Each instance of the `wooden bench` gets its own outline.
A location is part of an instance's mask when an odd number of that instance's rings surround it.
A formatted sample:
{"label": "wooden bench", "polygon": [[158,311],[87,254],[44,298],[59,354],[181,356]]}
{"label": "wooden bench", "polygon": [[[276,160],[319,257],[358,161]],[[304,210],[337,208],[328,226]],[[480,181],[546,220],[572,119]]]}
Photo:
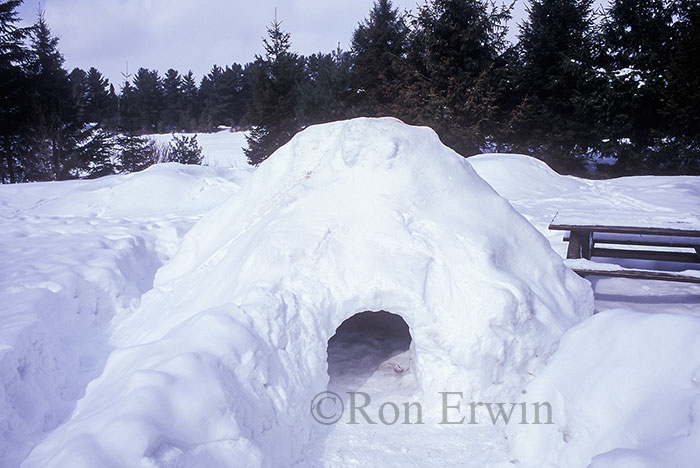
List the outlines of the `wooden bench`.
{"label": "wooden bench", "polygon": [[[580,261],[569,262],[573,270],[581,276],[592,275],[686,282],[700,284],[700,230],[688,227],[647,227],[620,225],[599,225],[587,223],[577,223],[566,220],[558,221],[558,214],[549,225],[550,230],[568,231],[569,235],[563,238],[568,242],[567,259],[585,259]],[[688,271],[698,269],[698,274],[654,269],[625,268],[615,264],[600,264],[590,261],[592,257],[654,261],[686,264]]]}

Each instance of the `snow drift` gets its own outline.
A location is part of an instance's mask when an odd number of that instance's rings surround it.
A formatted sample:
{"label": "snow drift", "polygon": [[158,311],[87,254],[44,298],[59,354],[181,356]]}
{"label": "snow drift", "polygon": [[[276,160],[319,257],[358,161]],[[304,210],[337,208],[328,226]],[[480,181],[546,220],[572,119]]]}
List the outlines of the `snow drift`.
{"label": "snow drift", "polygon": [[324,435],[309,413],[310,400],[327,386],[326,345],[338,325],[358,312],[385,310],[401,316],[411,328],[413,368],[421,399],[437,398],[438,391],[459,391],[476,400],[498,396],[502,402],[516,394],[554,351],[564,331],[592,312],[591,286],[567,269],[544,237],[476,174],[467,161],[441,144],[434,132],[389,119],[361,119],[312,127],[300,133],[258,168],[230,200],[213,209],[188,232],[177,255],[156,273],[154,289],[144,295],[138,311],[115,319],[110,345],[114,347],[101,376],[91,382],[71,418],[37,446],[22,466],[248,466],[313,466],[318,463],[318,439]]}

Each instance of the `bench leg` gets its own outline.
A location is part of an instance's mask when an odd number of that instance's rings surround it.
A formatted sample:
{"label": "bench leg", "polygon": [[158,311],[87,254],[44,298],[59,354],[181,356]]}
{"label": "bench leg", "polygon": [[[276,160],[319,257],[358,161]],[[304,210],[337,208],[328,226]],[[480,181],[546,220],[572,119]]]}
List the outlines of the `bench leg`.
{"label": "bench leg", "polygon": [[592,233],[589,231],[571,231],[570,234],[569,244],[566,257],[572,259],[581,258],[591,259],[592,243]]}

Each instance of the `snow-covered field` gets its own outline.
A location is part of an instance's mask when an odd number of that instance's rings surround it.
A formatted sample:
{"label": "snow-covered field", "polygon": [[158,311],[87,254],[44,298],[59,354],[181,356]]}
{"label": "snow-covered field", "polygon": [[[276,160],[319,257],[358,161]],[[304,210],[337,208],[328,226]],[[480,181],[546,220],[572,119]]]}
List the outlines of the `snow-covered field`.
{"label": "snow-covered field", "polygon": [[[196,136],[199,146],[202,147],[203,164],[212,167],[219,167],[232,168],[246,170],[252,170],[252,167],[247,164],[247,159],[243,151],[243,147],[247,147],[246,132],[234,132],[229,129],[222,129],[215,133],[201,133],[197,134],[187,133],[185,135],[189,137]],[[173,134],[154,134],[145,136],[152,139],[160,146],[165,146],[169,145],[173,138]],[[178,133],[174,135],[182,136]]]}
{"label": "snow-covered field", "polygon": [[678,220],[700,227],[700,177],[633,177],[607,181],[591,181],[558,175],[536,159],[514,155],[479,155],[465,160],[444,147],[429,129],[408,127],[392,119],[357,120],[309,128],[255,170],[244,165],[242,133],[199,134],[209,167],[160,164],[140,173],[83,181],[0,186],[0,467],[374,466],[559,467],[697,467],[700,459],[700,285],[611,278],[582,280],[565,267],[563,233],[546,230],[557,211],[643,222]]}

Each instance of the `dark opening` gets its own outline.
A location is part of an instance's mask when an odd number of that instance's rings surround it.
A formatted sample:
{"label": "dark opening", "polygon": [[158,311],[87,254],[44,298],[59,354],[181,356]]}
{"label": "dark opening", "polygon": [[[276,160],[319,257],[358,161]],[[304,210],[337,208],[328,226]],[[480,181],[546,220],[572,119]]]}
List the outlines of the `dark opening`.
{"label": "dark opening", "polygon": [[384,311],[366,311],[354,315],[342,323],[328,342],[328,373],[330,377],[330,387],[347,391],[353,391],[373,385],[380,389],[385,389],[412,372],[410,351],[411,337],[408,326],[401,316]]}

